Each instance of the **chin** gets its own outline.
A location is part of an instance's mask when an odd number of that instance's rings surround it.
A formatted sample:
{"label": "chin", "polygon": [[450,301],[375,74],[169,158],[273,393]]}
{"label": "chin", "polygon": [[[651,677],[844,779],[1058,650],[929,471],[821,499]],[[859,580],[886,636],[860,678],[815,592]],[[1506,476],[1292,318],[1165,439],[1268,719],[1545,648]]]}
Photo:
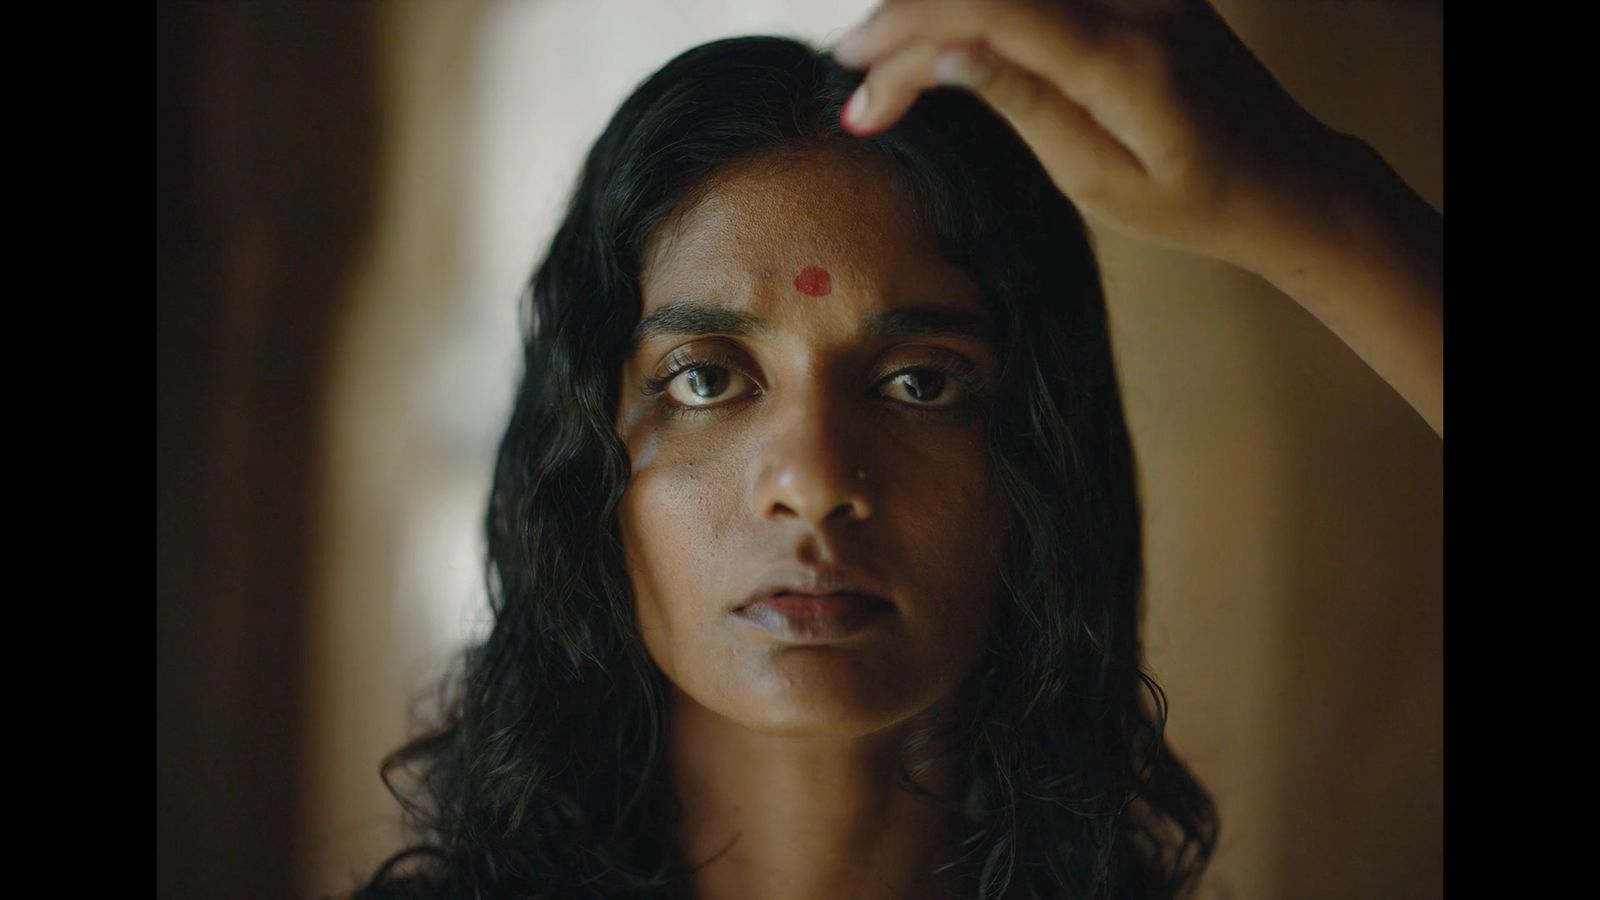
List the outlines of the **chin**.
{"label": "chin", "polygon": [[780,736],[853,738],[867,736],[897,726],[938,702],[941,692],[932,679],[918,677],[905,667],[895,672],[885,671],[880,659],[875,665],[859,656],[833,648],[790,648],[778,653],[760,673],[741,682],[745,689],[720,695],[717,712],[753,731]]}

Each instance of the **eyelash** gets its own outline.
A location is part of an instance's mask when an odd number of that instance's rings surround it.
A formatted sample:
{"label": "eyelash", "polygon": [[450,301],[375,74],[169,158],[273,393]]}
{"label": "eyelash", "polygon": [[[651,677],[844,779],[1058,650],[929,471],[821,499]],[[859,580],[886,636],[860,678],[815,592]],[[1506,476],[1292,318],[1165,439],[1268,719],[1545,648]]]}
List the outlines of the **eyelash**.
{"label": "eyelash", "polygon": [[[928,364],[902,368],[884,377],[878,384],[890,381],[906,373],[928,371],[940,373],[952,379],[965,393],[964,398],[947,407],[927,407],[903,403],[899,404],[918,417],[959,416],[969,412],[974,403],[984,398],[987,387],[975,364],[962,358],[947,358]],[[660,377],[646,377],[642,391],[648,397],[657,397],[663,413],[671,418],[720,410],[725,404],[721,403],[697,407],[678,404],[665,398],[666,388],[680,374],[698,368],[722,368],[743,374],[743,370],[729,358],[720,354],[710,353],[675,360]]]}

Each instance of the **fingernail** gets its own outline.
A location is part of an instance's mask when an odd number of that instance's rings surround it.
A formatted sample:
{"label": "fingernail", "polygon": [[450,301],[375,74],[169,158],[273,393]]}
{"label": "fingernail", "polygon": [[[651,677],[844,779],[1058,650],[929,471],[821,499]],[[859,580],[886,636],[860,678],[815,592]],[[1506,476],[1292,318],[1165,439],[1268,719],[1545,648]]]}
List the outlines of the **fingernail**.
{"label": "fingernail", "polygon": [[868,99],[867,86],[864,82],[853,93],[842,110],[842,117],[846,125],[859,129],[864,127]]}

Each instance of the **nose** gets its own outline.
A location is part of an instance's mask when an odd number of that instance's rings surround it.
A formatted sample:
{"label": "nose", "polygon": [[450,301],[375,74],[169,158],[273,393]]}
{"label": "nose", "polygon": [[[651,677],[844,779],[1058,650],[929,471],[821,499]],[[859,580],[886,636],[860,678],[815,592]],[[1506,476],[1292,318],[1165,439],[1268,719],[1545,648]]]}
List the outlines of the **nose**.
{"label": "nose", "polygon": [[852,410],[836,399],[827,398],[821,389],[808,389],[805,398],[798,398],[786,409],[774,411],[774,426],[755,463],[752,502],[758,518],[777,520],[796,517],[816,528],[869,518],[873,511],[868,489],[874,479],[853,435],[861,433],[851,427]]}

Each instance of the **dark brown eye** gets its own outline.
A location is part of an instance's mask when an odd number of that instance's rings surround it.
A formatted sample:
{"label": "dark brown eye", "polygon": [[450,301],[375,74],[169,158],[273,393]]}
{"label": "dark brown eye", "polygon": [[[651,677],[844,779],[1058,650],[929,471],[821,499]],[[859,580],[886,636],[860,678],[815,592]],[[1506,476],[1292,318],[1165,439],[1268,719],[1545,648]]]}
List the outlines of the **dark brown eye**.
{"label": "dark brown eye", "polygon": [[725,389],[730,376],[727,370],[716,367],[696,367],[683,373],[685,382],[695,395],[703,399],[713,399]]}
{"label": "dark brown eye", "polygon": [[735,381],[744,380],[754,391],[755,383],[743,370],[743,364],[717,346],[697,350],[680,348],[665,361],[665,371],[658,375],[646,377],[641,390],[646,396],[657,398],[658,408],[670,415],[709,411],[741,396]]}
{"label": "dark brown eye", "polygon": [[[942,370],[927,368],[915,368],[902,371],[889,379],[890,386],[915,405],[936,407],[950,405],[959,398],[959,392],[949,390],[951,378]],[[941,403],[940,398],[948,398]]]}
{"label": "dark brown eye", "polygon": [[666,385],[665,392],[671,402],[686,407],[708,406],[713,402],[725,399],[729,394],[733,380],[745,377],[735,370],[719,365],[693,365],[679,371]]}
{"label": "dark brown eye", "polygon": [[[697,354],[686,352],[672,359],[666,372],[646,378],[642,389],[645,395],[658,398],[660,407],[666,414],[674,416],[714,411],[752,395],[761,393],[761,389],[737,361],[716,352]],[[905,367],[882,378],[875,388],[878,395],[915,411],[930,413],[954,412],[986,397],[986,384],[976,365],[967,359],[952,355],[927,364]],[[749,388],[742,392],[736,383],[743,380]]]}

